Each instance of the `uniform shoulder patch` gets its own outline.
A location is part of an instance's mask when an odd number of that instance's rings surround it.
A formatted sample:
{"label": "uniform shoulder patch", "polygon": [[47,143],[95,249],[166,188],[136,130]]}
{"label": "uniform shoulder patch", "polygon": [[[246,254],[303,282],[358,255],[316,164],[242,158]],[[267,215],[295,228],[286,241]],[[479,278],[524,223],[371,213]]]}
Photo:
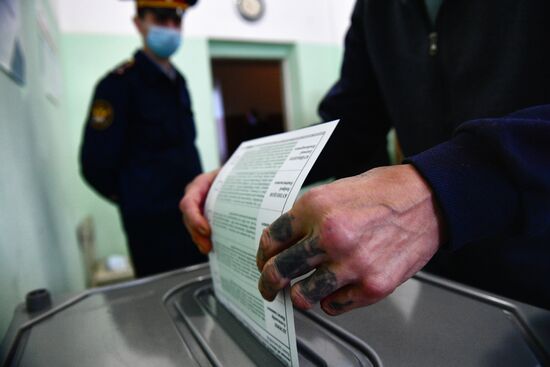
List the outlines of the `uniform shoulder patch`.
{"label": "uniform shoulder patch", "polygon": [[109,127],[113,123],[114,115],[114,111],[112,105],[106,100],[99,99],[94,101],[91,111],[90,122],[91,127],[97,130],[103,130]]}
{"label": "uniform shoulder patch", "polygon": [[134,65],[134,60],[128,60],[117,67],[113,72],[114,74],[118,75],[122,75],[129,69]]}

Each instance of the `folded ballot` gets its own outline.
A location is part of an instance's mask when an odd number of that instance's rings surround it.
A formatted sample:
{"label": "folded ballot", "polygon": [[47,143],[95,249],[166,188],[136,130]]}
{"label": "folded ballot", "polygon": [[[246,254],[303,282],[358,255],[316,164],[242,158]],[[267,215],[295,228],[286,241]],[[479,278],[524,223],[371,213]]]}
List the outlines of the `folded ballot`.
{"label": "folded ballot", "polygon": [[307,175],[339,122],[334,121],[298,130],[243,142],[220,171],[209,192],[205,205],[205,212],[211,226],[213,248],[209,260],[216,297],[270,350],[287,366],[298,366],[298,357],[292,305],[288,288],[278,294],[273,302],[264,301],[257,287],[260,274],[256,265],[256,254],[263,229],[291,208]]}

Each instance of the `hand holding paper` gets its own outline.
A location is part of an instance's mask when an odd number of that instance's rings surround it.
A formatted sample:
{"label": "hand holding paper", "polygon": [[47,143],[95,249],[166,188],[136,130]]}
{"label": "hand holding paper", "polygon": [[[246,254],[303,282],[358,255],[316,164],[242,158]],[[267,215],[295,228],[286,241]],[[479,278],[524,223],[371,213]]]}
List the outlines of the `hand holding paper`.
{"label": "hand holding paper", "polygon": [[183,221],[194,242],[197,246],[202,254],[206,254],[210,252],[212,248],[211,237],[211,229],[209,224],[203,213],[204,203],[211,186],[219,171],[219,169],[213,171],[199,175],[193,181],[188,184],[185,191],[185,195],[180,202],[179,207],[183,214]]}
{"label": "hand holding paper", "polygon": [[[323,124],[312,128],[243,143],[214,180],[215,172],[199,176],[190,186],[182,203],[186,224],[202,251],[211,247],[207,236],[209,230],[199,209],[206,191],[210,188],[206,205],[206,214],[211,225],[214,252],[209,259],[217,297],[230,309],[287,365],[296,365],[297,361],[291,301],[299,308],[308,309],[319,301],[327,314],[335,315],[379,301],[423,267],[437,250],[443,237],[442,224],[431,190],[412,165],[404,165],[373,169],[363,174],[314,188],[292,205],[304,180],[331,131],[323,131]],[[312,274],[293,285],[290,296],[288,290],[291,280],[315,270]],[[273,303],[264,302],[256,290],[256,282],[263,298]]]}
{"label": "hand holding paper", "polygon": [[291,208],[308,173],[336,126],[337,122],[331,122],[299,130],[244,142],[220,171],[200,175],[190,184],[180,204],[184,217],[184,223],[202,252],[213,250],[210,254],[210,266],[216,297],[259,338],[285,365],[298,366],[298,361],[292,304],[287,290],[279,293],[274,302],[265,302],[258,291],[257,285],[260,274],[256,265],[256,254],[262,231],[278,217]]}
{"label": "hand holding paper", "polygon": [[344,179],[312,189],[297,201],[289,212],[280,217],[263,232],[257,258],[258,267],[261,272],[259,288],[264,298],[270,300],[290,283],[291,279],[317,269],[311,276],[293,285],[291,295],[294,305],[302,309],[308,309],[320,300],[324,311],[333,316],[358,307],[375,303],[390,294],[394,289],[421,269],[435,253],[441,241],[439,218],[429,187],[411,165],[396,166],[374,169],[364,174]]}

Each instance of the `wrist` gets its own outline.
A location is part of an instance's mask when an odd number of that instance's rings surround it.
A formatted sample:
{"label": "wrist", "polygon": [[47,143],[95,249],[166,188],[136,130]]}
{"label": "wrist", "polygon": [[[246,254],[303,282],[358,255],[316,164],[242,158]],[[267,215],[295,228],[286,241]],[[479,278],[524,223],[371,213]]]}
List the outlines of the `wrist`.
{"label": "wrist", "polygon": [[448,239],[447,225],[433,189],[428,182],[412,164],[404,164],[397,166],[403,172],[401,173],[403,182],[404,194],[410,198],[410,202],[416,205],[423,202],[426,208],[426,212],[429,220],[434,222],[437,226],[439,241],[440,244],[445,243]]}

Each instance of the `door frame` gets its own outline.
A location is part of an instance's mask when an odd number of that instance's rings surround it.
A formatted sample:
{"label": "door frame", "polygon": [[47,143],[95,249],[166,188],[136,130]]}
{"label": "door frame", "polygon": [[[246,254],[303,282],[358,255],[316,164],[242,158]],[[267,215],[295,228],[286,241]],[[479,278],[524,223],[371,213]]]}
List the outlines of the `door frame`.
{"label": "door frame", "polygon": [[[282,84],[283,97],[282,95],[284,114],[284,126],[287,131],[295,129],[299,120],[300,107],[293,104],[294,96],[300,96],[297,92],[298,85],[296,76],[297,74],[295,58],[295,47],[293,44],[277,43],[215,40],[208,40],[209,60],[216,59],[243,59],[272,60],[281,62]],[[210,64],[210,74],[213,81],[213,71]]]}

